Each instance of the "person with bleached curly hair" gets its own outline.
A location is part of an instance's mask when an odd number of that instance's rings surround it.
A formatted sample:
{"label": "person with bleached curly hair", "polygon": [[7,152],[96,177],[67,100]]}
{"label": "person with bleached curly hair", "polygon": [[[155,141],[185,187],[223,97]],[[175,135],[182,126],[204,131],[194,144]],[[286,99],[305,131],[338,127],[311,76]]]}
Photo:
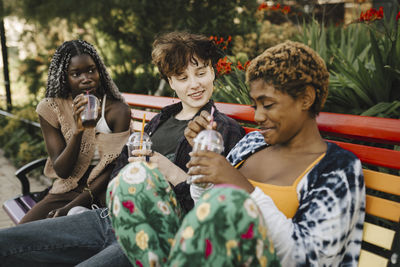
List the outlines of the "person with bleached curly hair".
{"label": "person with bleached curly hair", "polygon": [[[192,158],[188,165],[190,175],[205,175],[195,183],[231,184],[241,189],[228,188],[208,191],[199,199],[193,198],[197,203],[193,212],[186,216],[182,229],[196,221],[195,216],[197,206],[221,195],[227,195],[239,191],[253,199],[261,212],[268,232],[268,237],[273,244],[282,266],[357,266],[361,247],[362,233],[365,211],[365,190],[361,162],[354,154],[322,139],[317,126],[316,117],[321,110],[327,97],[329,74],[322,58],[313,50],[304,44],[288,41],[270,48],[251,61],[246,73],[246,77],[250,87],[250,96],[254,104],[255,120],[261,130],[249,133],[232,149],[227,159],[215,153],[201,151],[192,153]],[[175,244],[175,257],[180,260],[183,248]],[[193,195],[201,195],[202,188],[192,186]],[[204,231],[204,227],[212,228],[205,223],[194,230],[194,233]]]}

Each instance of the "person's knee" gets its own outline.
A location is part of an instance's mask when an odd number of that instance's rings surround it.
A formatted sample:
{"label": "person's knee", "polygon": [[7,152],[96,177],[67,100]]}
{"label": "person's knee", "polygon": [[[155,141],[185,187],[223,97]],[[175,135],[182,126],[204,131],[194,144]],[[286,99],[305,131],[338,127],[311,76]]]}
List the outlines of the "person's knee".
{"label": "person's knee", "polygon": [[217,205],[226,205],[230,203],[235,200],[241,199],[245,199],[250,198],[250,195],[244,190],[240,188],[233,185],[227,184],[225,185],[221,185],[215,186],[211,189],[203,193],[198,203],[200,203],[204,201],[212,202]]}

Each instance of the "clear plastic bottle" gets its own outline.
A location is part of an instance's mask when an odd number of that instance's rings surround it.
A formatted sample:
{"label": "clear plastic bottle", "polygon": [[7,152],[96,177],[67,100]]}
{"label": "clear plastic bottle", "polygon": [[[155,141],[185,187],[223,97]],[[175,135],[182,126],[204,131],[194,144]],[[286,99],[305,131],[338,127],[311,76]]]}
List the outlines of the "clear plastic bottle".
{"label": "clear plastic bottle", "polygon": [[[212,151],[216,153],[221,154],[224,150],[224,144],[223,139],[220,133],[214,130],[203,130],[195,137],[194,142],[193,151]],[[191,175],[187,181],[188,184],[192,184],[193,181],[202,177],[202,175]],[[204,188],[210,188],[214,185],[210,183],[200,183],[194,185]]]}

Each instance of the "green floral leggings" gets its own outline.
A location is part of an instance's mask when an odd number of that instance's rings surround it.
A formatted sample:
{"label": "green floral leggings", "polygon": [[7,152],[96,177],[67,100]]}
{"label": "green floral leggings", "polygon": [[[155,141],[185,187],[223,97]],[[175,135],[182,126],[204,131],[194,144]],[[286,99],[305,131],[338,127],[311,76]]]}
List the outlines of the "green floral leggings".
{"label": "green floral leggings", "polygon": [[191,211],[185,216],[170,186],[158,169],[151,165],[143,162],[135,162],[127,165],[121,171],[109,184],[107,192],[107,204],[110,210],[111,220],[117,239],[133,266],[280,266],[272,244],[267,238],[267,232],[261,215],[257,207],[245,191],[228,186],[218,186],[206,192]]}

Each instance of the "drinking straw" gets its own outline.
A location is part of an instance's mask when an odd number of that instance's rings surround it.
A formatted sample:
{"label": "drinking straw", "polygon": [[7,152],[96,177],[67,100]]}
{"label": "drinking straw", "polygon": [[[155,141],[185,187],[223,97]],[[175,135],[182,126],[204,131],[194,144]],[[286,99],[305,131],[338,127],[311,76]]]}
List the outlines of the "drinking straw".
{"label": "drinking straw", "polygon": [[211,109],[211,116],[210,125],[212,129],[212,127],[214,118],[213,114],[215,109],[214,110],[214,106],[212,106]]}
{"label": "drinking straw", "polygon": [[143,137],[145,122],[145,114],[146,116],[145,112],[143,115],[142,126],[140,140],[140,148],[138,149],[142,149]]}
{"label": "drinking straw", "polygon": [[88,102],[87,105],[88,115],[90,113],[90,109],[89,96],[89,92],[90,91],[86,90],[86,94]]}
{"label": "drinking straw", "polygon": [[[211,110],[211,115],[210,124],[209,124],[212,131],[212,127],[214,118],[213,114],[215,109],[214,108],[212,105]],[[209,131],[208,142],[209,143],[208,146],[208,150],[211,150],[211,131]]]}

